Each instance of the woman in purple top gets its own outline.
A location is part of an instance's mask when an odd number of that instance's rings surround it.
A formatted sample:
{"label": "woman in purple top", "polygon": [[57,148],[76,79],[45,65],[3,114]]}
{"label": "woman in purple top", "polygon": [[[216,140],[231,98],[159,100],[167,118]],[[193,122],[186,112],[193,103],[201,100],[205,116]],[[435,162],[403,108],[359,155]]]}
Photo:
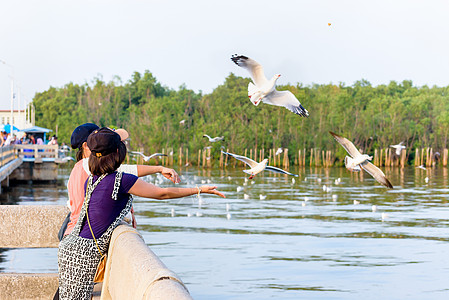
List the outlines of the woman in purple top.
{"label": "woman in purple top", "polygon": [[96,269],[101,257],[100,253],[106,253],[113,230],[117,227],[129,211],[132,204],[131,194],[143,197],[158,199],[178,198],[201,193],[213,194],[224,197],[222,193],[216,190],[216,186],[203,186],[199,188],[160,188],[144,181],[133,175],[116,171],[125,159],[126,153],[126,147],[120,139],[118,134],[107,128],[103,128],[93,131],[87,141],[87,145],[91,151],[91,155],[89,159],[89,167],[91,174],[86,183],[86,197],[77,223],[73,231],[60,242],[58,254],[59,276],[59,293],[60,299],[91,299],[94,284],[93,281]]}

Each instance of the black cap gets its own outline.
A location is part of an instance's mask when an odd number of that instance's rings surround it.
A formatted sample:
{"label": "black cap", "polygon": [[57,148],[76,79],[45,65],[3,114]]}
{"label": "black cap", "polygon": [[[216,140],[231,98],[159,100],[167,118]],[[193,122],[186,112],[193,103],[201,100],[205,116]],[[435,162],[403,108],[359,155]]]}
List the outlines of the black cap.
{"label": "black cap", "polygon": [[104,127],[93,131],[89,136],[87,140],[87,145],[92,153],[98,157],[104,156],[117,151],[119,144],[121,141],[120,135],[108,128]]}
{"label": "black cap", "polygon": [[76,127],[71,136],[71,147],[74,149],[80,148],[84,142],[86,142],[89,135],[95,130],[99,129],[99,128],[96,124],[90,123],[86,123]]}

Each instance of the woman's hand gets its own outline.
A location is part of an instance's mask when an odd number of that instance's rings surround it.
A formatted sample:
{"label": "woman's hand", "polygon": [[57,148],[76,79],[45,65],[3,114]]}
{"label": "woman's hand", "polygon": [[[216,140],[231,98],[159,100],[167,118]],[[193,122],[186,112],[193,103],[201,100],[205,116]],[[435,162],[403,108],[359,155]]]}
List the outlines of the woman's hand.
{"label": "woman's hand", "polygon": [[217,195],[221,197],[226,198],[224,194],[216,189],[218,187],[214,186],[202,186],[200,187],[201,193],[204,193]]}
{"label": "woman's hand", "polygon": [[166,178],[170,180],[174,183],[178,183],[181,182],[180,178],[176,171],[172,169],[168,168],[162,167],[161,174]]}

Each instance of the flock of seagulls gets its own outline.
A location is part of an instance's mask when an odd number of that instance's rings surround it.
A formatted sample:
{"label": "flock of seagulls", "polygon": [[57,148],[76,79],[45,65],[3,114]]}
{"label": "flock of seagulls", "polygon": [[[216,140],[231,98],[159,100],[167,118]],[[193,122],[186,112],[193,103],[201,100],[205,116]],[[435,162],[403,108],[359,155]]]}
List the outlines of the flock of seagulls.
{"label": "flock of seagulls", "polygon": [[[262,65],[253,59],[243,55],[234,54],[231,59],[236,65],[248,71],[252,81],[248,85],[248,96],[250,101],[254,106],[258,106],[262,102],[269,105],[280,106],[285,108],[301,117],[309,117],[309,112],[290,91],[280,91],[276,89],[276,82],[280,78],[281,74],[275,74],[269,80],[265,75],[264,70]],[[345,167],[352,172],[359,172],[364,171],[371,175],[376,181],[387,188],[392,189],[392,184],[381,170],[370,162],[374,158],[366,154],[362,154],[351,141],[344,137],[329,130],[329,132],[335,140],[345,149],[348,154],[344,159]],[[298,175],[279,168],[268,165],[268,158],[258,162],[245,156],[227,152],[220,150],[223,154],[234,158],[245,163],[249,168],[242,171],[250,176],[245,181],[243,185],[247,186],[247,181],[263,171],[268,171],[298,177]],[[130,153],[142,156],[145,162],[149,161],[151,158],[159,156],[168,156],[165,154],[157,153],[147,156],[141,152],[131,151]],[[224,136],[218,136],[214,137],[204,134],[203,137],[208,139],[211,144],[225,140]],[[396,145],[389,145],[394,148],[397,156],[401,155],[406,146],[402,142]],[[226,204],[227,219],[231,219],[230,209],[230,205]],[[329,193],[333,189],[329,186],[323,185],[323,191]],[[275,155],[279,155],[283,152],[283,148],[278,148]],[[335,185],[341,184],[341,178],[335,179]],[[332,199],[334,202],[338,200],[338,195],[333,194]],[[259,199],[264,200],[268,197],[260,193]],[[302,204],[304,207],[309,199],[306,196]],[[245,189],[238,185],[237,192],[241,192]],[[373,213],[377,211],[377,206],[373,204],[372,209]],[[244,194],[242,198],[247,199],[251,197],[247,194]],[[360,201],[354,200],[353,205],[359,205]],[[187,120],[182,120],[179,123],[183,126]],[[382,213],[382,221],[386,218],[386,214]],[[421,168],[425,170],[425,166],[420,166],[416,168]],[[295,184],[295,179],[292,177],[292,184]],[[173,208],[170,215],[175,215]],[[199,196],[199,207],[201,207],[200,198]],[[227,178],[231,181],[231,176]]]}

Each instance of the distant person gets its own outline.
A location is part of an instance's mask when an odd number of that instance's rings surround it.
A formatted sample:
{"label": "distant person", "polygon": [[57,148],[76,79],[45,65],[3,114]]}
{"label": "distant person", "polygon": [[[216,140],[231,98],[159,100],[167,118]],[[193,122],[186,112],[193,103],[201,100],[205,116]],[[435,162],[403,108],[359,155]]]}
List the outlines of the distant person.
{"label": "distant person", "polygon": [[44,143],[43,139],[39,137],[38,139],[37,137],[36,144],[39,145],[44,145]]}
{"label": "distant person", "polygon": [[29,139],[29,143],[32,144],[36,144],[36,141],[34,135],[30,135]]}
{"label": "distant person", "polygon": [[12,134],[7,134],[6,140],[5,141],[3,145],[6,146],[10,145],[12,140]]}
{"label": "distant person", "polygon": [[94,284],[93,279],[102,254],[108,251],[110,239],[114,229],[119,225],[131,208],[132,204],[131,194],[142,197],[156,199],[168,199],[184,197],[201,193],[213,194],[224,197],[222,193],[216,190],[216,186],[206,186],[187,188],[161,188],[146,182],[131,174],[117,172],[117,168],[121,165],[125,158],[127,153],[126,147],[117,133],[107,128],[103,128],[93,131],[87,141],[87,146],[91,152],[89,159],[89,169],[91,173],[85,186],[86,195],[78,221],[72,232],[60,242],[58,252],[59,282],[59,298],[65,300],[71,299],[84,300],[91,300]]}
{"label": "distant person", "polygon": [[58,145],[57,137],[54,135],[54,137],[53,135],[48,143],[48,145]]}

